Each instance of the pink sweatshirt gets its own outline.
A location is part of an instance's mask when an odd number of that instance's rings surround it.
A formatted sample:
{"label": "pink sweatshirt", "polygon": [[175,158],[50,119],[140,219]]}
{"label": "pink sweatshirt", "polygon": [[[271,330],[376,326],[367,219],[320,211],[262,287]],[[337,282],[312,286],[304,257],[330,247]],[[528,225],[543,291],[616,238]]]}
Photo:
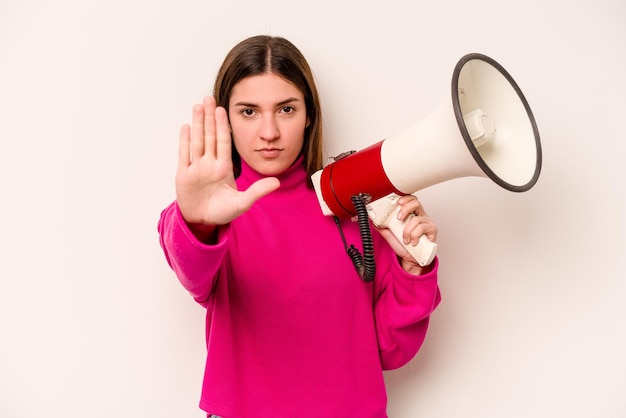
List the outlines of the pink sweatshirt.
{"label": "pink sweatshirt", "polygon": [[[175,202],[163,211],[159,224],[161,244],[170,265],[182,284],[196,301],[206,308],[207,360],[200,404],[203,410],[224,417],[344,417],[377,418],[386,417],[387,399],[382,370],[401,367],[414,356],[424,341],[430,315],[440,301],[436,260],[430,272],[421,276],[408,275],[400,266],[396,256],[383,238],[373,230],[377,266],[374,282],[365,283],[358,276],[344,249],[340,235],[332,217],[323,216],[313,190],[306,187],[306,176],[301,157],[280,177],[281,185],[279,189],[256,202],[251,209],[228,225],[221,228],[217,245],[206,245],[196,239],[186,225]],[[348,242],[360,247],[360,238],[357,225],[348,219],[341,223]],[[261,176],[243,163],[242,174],[236,181],[242,191]]]}

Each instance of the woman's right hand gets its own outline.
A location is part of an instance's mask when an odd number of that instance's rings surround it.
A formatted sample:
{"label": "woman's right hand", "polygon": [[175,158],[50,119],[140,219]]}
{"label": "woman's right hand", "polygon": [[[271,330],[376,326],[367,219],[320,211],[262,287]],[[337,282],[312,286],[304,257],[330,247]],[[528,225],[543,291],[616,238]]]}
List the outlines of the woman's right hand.
{"label": "woman's right hand", "polygon": [[209,236],[217,226],[227,224],[250,208],[255,201],[278,188],[279,184],[278,179],[269,177],[257,181],[244,191],[238,191],[235,181],[231,156],[232,148],[230,128],[226,111],[223,107],[217,107],[213,97],[205,97],[202,104],[196,104],[193,108],[192,125],[184,124],[180,130],[179,158],[175,181],[177,202],[183,217],[194,233],[200,238]]}

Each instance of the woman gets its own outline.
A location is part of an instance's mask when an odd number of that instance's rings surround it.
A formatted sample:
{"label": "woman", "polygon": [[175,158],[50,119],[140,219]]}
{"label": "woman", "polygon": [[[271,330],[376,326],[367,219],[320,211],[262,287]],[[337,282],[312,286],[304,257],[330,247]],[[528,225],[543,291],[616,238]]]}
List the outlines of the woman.
{"label": "woman", "polygon": [[[382,370],[401,367],[413,357],[424,340],[430,315],[440,301],[436,260],[429,266],[421,267],[388,230],[373,230],[377,274],[372,282],[362,282],[344,249],[342,234],[348,242],[360,242],[358,225],[349,220],[340,221],[341,234],[333,218],[322,215],[309,175],[322,168],[322,119],[319,100],[310,68],[297,47],[280,37],[257,36],[244,40],[229,52],[217,76],[213,96],[193,107],[192,124],[181,127],[178,169],[176,175],[176,201],[164,210],[159,223],[160,241],[171,268],[195,300],[207,309],[206,335],[208,351],[200,407],[210,414],[225,417],[386,417],[386,396]],[[413,195],[401,197],[399,219],[411,217],[404,231],[405,242],[415,243],[423,233],[435,242],[437,229]]]}

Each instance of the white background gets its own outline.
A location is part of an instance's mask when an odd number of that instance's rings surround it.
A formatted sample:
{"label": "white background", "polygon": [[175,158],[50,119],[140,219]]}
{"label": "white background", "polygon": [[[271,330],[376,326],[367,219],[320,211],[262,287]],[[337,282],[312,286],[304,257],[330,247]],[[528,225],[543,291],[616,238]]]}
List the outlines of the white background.
{"label": "white background", "polygon": [[335,0],[297,1],[103,0],[0,0],[0,142],[1,219],[0,344],[0,416],[8,418],[44,417],[202,417],[198,405],[204,358],[204,311],[190,299],[169,269],[159,248],[156,226],[160,211],[173,199],[178,127],[189,120],[191,106],[210,91],[217,68],[226,52],[239,40],[256,33],[286,36],[302,49],[314,69],[324,104],[327,155],[364,147],[419,121],[447,97],[453,67],[461,56],[473,51],[487,54],[503,65],[520,85],[534,112],[542,138],[544,165],[539,183],[526,194],[510,193],[484,178],[456,179],[417,193],[440,228],[440,278],[443,297],[423,349],[409,365],[387,374],[390,417],[466,418],[527,417],[626,417],[625,182],[626,7],[621,0],[433,1],[342,2]]}

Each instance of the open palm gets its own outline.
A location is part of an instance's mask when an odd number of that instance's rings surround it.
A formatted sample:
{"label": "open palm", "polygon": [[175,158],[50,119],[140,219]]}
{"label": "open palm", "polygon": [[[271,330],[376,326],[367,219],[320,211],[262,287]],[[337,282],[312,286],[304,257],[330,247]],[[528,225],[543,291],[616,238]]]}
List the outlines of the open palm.
{"label": "open palm", "polygon": [[213,226],[227,224],[247,210],[260,198],[276,189],[279,185],[277,178],[264,178],[254,183],[245,191],[238,191],[234,178],[231,154],[231,137],[227,114],[225,108],[216,106],[214,98],[205,97],[202,104],[198,104],[193,107],[192,124],[182,126],[180,131],[179,158],[176,176],[176,190],[177,202],[183,217],[191,226]]}

